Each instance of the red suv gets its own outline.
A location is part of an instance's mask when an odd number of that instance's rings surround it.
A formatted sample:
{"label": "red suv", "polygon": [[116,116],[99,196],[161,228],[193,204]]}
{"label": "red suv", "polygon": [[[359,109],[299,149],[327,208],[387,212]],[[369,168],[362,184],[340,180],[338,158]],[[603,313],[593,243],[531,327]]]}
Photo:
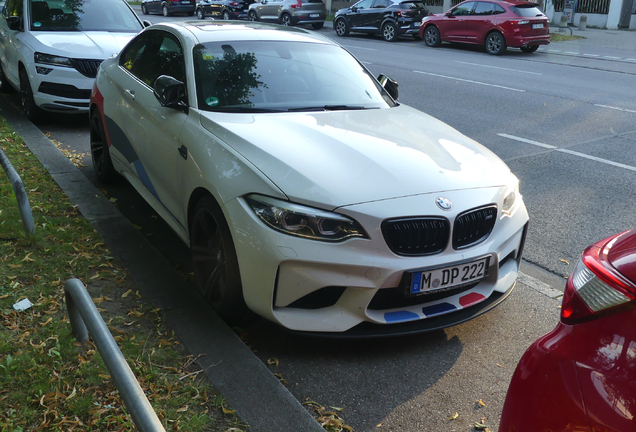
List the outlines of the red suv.
{"label": "red suv", "polygon": [[549,21],[540,9],[538,4],[530,2],[510,0],[498,1],[477,1],[469,0],[459,4],[445,13],[428,16],[422,19],[419,30],[420,37],[424,38],[426,45],[432,47],[437,47],[443,42],[465,43],[483,45],[489,54],[500,55],[504,53],[507,47],[519,47],[523,52],[531,53],[537,50],[540,45],[550,44]]}

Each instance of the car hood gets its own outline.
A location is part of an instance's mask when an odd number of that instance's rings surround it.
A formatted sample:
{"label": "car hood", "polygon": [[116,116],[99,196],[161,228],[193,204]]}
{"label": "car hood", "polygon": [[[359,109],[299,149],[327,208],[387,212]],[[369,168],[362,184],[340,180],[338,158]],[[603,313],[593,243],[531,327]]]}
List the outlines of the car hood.
{"label": "car hood", "polygon": [[332,209],[347,205],[429,193],[507,185],[511,180],[510,170],[494,153],[442,122],[417,110],[402,105],[394,108],[353,111],[244,115],[203,112],[201,116],[202,126],[224,141],[251,162],[285,193],[292,201]]}
{"label": "car hood", "polygon": [[45,52],[47,54],[78,58],[103,59],[108,58],[120,52],[121,50],[137,33],[122,33],[95,31],[88,31],[84,32],[30,32],[31,44],[35,51]]}

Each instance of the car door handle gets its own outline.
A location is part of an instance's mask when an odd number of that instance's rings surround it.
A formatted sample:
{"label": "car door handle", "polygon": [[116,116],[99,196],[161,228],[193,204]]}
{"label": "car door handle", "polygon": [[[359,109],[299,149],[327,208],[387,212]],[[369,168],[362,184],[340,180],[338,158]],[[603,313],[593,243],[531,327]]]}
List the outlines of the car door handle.
{"label": "car door handle", "polygon": [[179,153],[184,160],[187,160],[187,149],[183,144],[178,150]]}
{"label": "car door handle", "polygon": [[127,96],[134,100],[135,99],[135,95],[134,91],[126,89],[125,92]]}

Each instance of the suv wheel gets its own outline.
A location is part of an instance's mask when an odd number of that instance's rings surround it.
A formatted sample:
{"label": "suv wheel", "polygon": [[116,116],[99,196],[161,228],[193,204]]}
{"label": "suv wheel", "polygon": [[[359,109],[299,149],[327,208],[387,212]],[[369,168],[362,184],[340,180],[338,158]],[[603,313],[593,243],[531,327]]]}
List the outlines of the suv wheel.
{"label": "suv wheel", "polygon": [[437,47],[441,45],[441,40],[440,33],[437,27],[431,25],[424,30],[424,40],[427,46],[432,47]]}
{"label": "suv wheel", "polygon": [[385,23],[382,29],[382,35],[385,41],[393,42],[397,40],[399,36],[397,26],[392,22],[389,22]]}
{"label": "suv wheel", "polygon": [[489,34],[486,38],[485,44],[485,48],[488,53],[492,55],[500,55],[504,53],[506,49],[506,45],[505,40],[502,34],[496,31]]}
{"label": "suv wheel", "polygon": [[255,11],[251,10],[248,15],[248,19],[251,21],[258,21],[258,18]]}
{"label": "suv wheel", "polygon": [[349,34],[349,28],[347,23],[345,19],[343,18],[337,18],[334,26],[335,28],[336,34],[341,37],[348,36]]}
{"label": "suv wheel", "polygon": [[281,16],[281,24],[284,26],[291,26],[291,16],[288,14],[286,13]]}
{"label": "suv wheel", "polygon": [[226,9],[224,12],[223,10],[222,16],[222,20],[224,20],[229,21],[230,19],[230,15],[228,11]]}
{"label": "suv wheel", "polygon": [[170,14],[167,5],[163,5],[162,9],[162,13],[164,17],[166,17],[170,16]]}
{"label": "suv wheel", "polygon": [[32,122],[34,123],[40,120],[43,114],[42,109],[37,106],[34,100],[32,90],[26,70],[22,68],[19,73],[20,79],[20,92],[21,104],[24,115]]}
{"label": "suv wheel", "polygon": [[146,5],[144,4],[141,5],[141,10],[143,15],[148,15],[148,11]]}
{"label": "suv wheel", "polygon": [[200,8],[199,7],[196,11],[196,15],[199,20],[201,20],[205,19],[205,15],[202,9]]}

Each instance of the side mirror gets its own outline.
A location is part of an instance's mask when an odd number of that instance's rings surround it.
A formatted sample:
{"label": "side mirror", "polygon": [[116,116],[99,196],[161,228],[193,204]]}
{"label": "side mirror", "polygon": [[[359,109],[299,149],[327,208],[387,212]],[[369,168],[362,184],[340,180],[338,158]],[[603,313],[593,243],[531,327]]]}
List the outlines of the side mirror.
{"label": "side mirror", "polygon": [[10,30],[23,31],[23,22],[22,17],[16,16],[11,16],[6,19],[8,27]]}
{"label": "side mirror", "polygon": [[152,25],[152,21],[151,23],[149,20],[145,20],[142,22],[144,27],[148,27]]}
{"label": "side mirror", "polygon": [[399,96],[399,92],[398,88],[399,88],[398,82],[385,75],[382,74],[378,76],[378,81],[391,97],[396,101],[398,100]]}
{"label": "side mirror", "polygon": [[352,6],[351,9],[352,12],[357,12],[358,8],[356,6]]}
{"label": "side mirror", "polygon": [[170,76],[162,75],[156,79],[154,86],[154,95],[162,106],[165,107],[176,109],[185,113],[188,113],[188,107],[185,101],[185,84]]}

